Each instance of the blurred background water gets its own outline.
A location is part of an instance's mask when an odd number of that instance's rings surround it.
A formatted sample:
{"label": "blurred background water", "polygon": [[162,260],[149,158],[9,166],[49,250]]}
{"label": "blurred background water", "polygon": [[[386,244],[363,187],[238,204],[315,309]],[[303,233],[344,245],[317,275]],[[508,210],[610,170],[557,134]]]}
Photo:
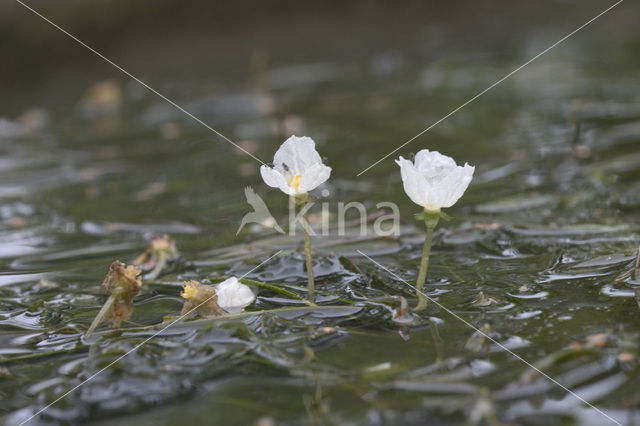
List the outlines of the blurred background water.
{"label": "blurred background water", "polygon": [[[416,303],[406,285],[359,255],[358,248],[408,281],[415,281],[424,230],[412,217],[418,209],[404,194],[395,158],[427,147],[477,166],[471,187],[437,231],[427,286],[431,296],[625,425],[640,422],[638,381],[638,278],[633,274],[640,224],[640,36],[637,30],[638,5],[628,0],[360,177],[362,170],[614,3],[602,1],[388,2],[269,2],[67,1],[32,1],[29,5],[267,163],[281,142],[291,134],[312,136],[333,170],[324,198],[335,216],[337,201],[361,201],[374,213],[378,202],[391,201],[401,206],[402,236],[395,238],[324,237],[316,240],[315,269],[323,308],[248,316],[244,319],[185,322],[157,337],[36,418],[31,423],[175,423],[186,420],[220,424],[605,424],[608,420],[434,305],[426,312],[398,319],[399,296]],[[303,297],[306,277],[298,237],[282,237],[267,229],[249,228],[234,236],[247,210],[243,189],[251,184],[278,219],[286,217],[286,198],[263,185],[256,162],[17,3],[0,1],[0,244],[0,415],[6,424],[17,424],[154,333],[142,327],[180,313],[179,282],[245,273],[281,248],[285,253],[248,276],[284,285]],[[99,285],[113,259],[132,261],[153,234],[169,233],[176,241],[184,260],[156,286],[146,286],[136,300],[136,313],[120,332],[103,332],[89,342],[80,338],[106,298]],[[253,310],[301,305],[262,291]]]}

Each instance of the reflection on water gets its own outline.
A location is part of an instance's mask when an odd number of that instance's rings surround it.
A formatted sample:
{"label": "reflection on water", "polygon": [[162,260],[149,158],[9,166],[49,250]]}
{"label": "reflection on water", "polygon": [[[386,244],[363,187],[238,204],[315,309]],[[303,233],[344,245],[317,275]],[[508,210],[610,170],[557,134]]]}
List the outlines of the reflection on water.
{"label": "reflection on water", "polygon": [[[357,254],[360,249],[406,280],[415,281],[423,234],[411,219],[415,209],[402,193],[397,167],[390,158],[356,179],[358,172],[558,39],[548,35],[570,31],[563,22],[511,46],[489,42],[447,49],[447,39],[430,26],[427,44],[373,49],[365,61],[316,59],[288,41],[293,56],[270,63],[268,55],[256,53],[233,84],[200,80],[198,71],[156,81],[156,87],[258,157],[266,159],[287,134],[312,134],[334,172],[326,188],[331,201],[398,202],[405,220],[399,238],[348,237],[318,237],[314,259],[320,307],[311,307],[263,290],[253,310],[270,309],[270,313],[182,323],[165,331],[45,412],[39,422],[118,421],[128,424],[204,421],[210,424],[403,424],[479,422],[538,424],[540,416],[557,425],[570,418],[581,424],[604,424],[604,418],[435,305],[424,312],[399,315],[405,298],[414,305],[412,289]],[[281,248],[285,252],[247,277],[275,283],[302,297],[306,278],[299,239],[254,227],[234,235],[246,210],[242,188],[251,184],[278,218],[286,215],[284,200],[261,184],[257,163],[163,101],[121,76],[94,75],[81,96],[56,108],[40,104],[0,119],[0,263],[0,391],[4,421],[17,424],[156,332],[146,328],[180,312],[179,283],[185,279],[204,280],[247,272]],[[621,29],[611,35],[594,23],[593,34],[570,40],[399,152],[405,155],[427,146],[478,166],[476,179],[452,213],[456,219],[438,228],[427,287],[431,296],[622,423],[638,416],[638,278],[633,270],[640,228],[640,123],[637,36]],[[142,288],[132,320],[119,331],[99,330],[89,342],[81,338],[105,298],[99,285],[112,259],[131,260],[145,248],[147,238],[169,232],[184,256],[175,271]],[[339,24],[340,36],[349,38],[343,22]],[[614,28],[616,17],[601,25]],[[369,33],[353,36],[366,42]]]}

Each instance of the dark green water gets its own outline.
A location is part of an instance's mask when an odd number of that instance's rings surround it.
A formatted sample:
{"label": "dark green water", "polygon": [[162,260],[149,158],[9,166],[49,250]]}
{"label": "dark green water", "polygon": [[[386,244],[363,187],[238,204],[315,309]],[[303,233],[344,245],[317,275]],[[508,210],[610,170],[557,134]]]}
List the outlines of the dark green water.
{"label": "dark green water", "polygon": [[[438,11],[437,17],[420,25],[411,8],[398,11],[398,20],[416,24],[405,32],[401,23],[391,24],[387,38],[378,35],[385,15],[392,12],[381,5],[343,12],[334,4],[327,14],[336,32],[314,28],[314,18],[299,11],[290,35],[280,26],[248,34],[221,24],[229,39],[212,38],[213,49],[198,39],[199,25],[191,33],[172,29],[175,46],[137,36],[131,48],[154,44],[152,65],[121,48],[113,52],[132,72],[266,162],[289,134],[312,135],[333,170],[326,199],[334,219],[339,201],[360,201],[373,213],[377,202],[397,202],[403,221],[399,238],[360,238],[353,226],[347,235],[316,238],[314,260],[320,308],[310,308],[264,289],[249,311],[270,311],[226,319],[183,321],[158,335],[41,414],[29,424],[89,423],[323,424],[614,424],[436,305],[401,321],[393,320],[402,296],[415,305],[414,293],[392,274],[415,281],[425,231],[412,217],[418,210],[403,193],[399,171],[392,159],[428,147],[477,166],[473,183],[436,232],[427,284],[428,295],[624,425],[639,423],[640,278],[631,273],[640,240],[640,39],[629,17],[639,9],[630,3],[621,6],[360,177],[356,174],[607,7],[602,1],[578,9],[550,2],[563,13],[547,21],[524,6],[477,12],[495,17],[512,39],[486,25],[475,40],[474,11]],[[21,422],[160,330],[147,328],[181,312],[181,280],[243,275],[281,249],[283,253],[247,275],[305,296],[306,274],[301,239],[249,227],[235,237],[242,216],[249,211],[242,189],[250,184],[281,221],[286,215],[286,197],[261,183],[258,163],[61,35],[50,43],[88,55],[77,64],[42,69],[45,74],[68,73],[27,88],[30,74],[19,80],[25,98],[4,78],[9,96],[3,106],[8,121],[0,122],[0,399],[0,418],[9,425]],[[182,255],[179,265],[140,291],[133,319],[116,332],[103,327],[89,341],[81,337],[106,298],[100,284],[112,260],[133,261],[153,234],[170,233]],[[101,103],[81,94],[88,86],[111,78]],[[16,16],[43,34],[58,34],[24,10]],[[20,116],[18,97],[40,111]],[[232,45],[215,58],[199,59],[225,44]],[[264,14],[284,23],[281,11],[265,9]],[[358,249],[391,270],[391,274],[360,255]],[[95,60],[85,74],[82,63]]]}

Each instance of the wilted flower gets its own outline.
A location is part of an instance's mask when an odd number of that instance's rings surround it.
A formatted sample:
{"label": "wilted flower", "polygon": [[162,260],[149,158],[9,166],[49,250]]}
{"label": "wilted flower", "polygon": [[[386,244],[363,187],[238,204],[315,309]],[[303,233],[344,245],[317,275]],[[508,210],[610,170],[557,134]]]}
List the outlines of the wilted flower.
{"label": "wilted flower", "polygon": [[168,261],[176,260],[179,256],[179,253],[173,240],[166,234],[150,240],[145,251],[134,260],[134,264],[139,266],[144,272],[151,271],[145,279],[154,280],[160,273]]}
{"label": "wilted flower", "polygon": [[322,159],[315,148],[315,142],[309,137],[290,136],[280,147],[274,157],[273,167],[263,165],[260,170],[263,179],[267,185],[279,189],[289,195],[305,194],[328,180],[332,169],[322,163]]}
{"label": "wilted flower", "polygon": [[144,264],[150,262],[154,262],[159,256],[164,255],[170,260],[179,256],[175,243],[167,234],[152,238],[148,243],[146,250],[133,262],[137,265]]}
{"label": "wilted flower", "polygon": [[405,159],[401,156],[396,162],[401,167],[401,175],[405,191],[412,201],[429,211],[439,212],[441,208],[450,207],[462,196],[471,181],[475,168],[467,164],[463,166],[457,166],[454,160],[450,157],[443,155],[436,151],[430,151],[425,149],[417,153],[414,162]]}
{"label": "wilted flower", "polygon": [[200,284],[198,281],[193,280],[189,281],[185,281],[181,295],[185,300],[182,310],[181,315],[186,315],[190,313],[194,313],[203,317],[219,316],[227,313],[218,304],[218,297],[215,289],[210,286]]}
{"label": "wilted flower", "polygon": [[213,317],[223,315],[229,313],[237,313],[241,312],[243,308],[253,303],[255,299],[255,295],[249,287],[239,282],[234,276],[215,286],[204,285],[196,281],[185,281],[181,297],[185,299],[181,315],[185,315],[192,312],[203,317]]}
{"label": "wilted flower", "polygon": [[127,266],[123,263],[119,261],[114,261],[111,265],[108,273],[102,285],[110,295],[116,297],[111,306],[105,314],[105,319],[112,321],[113,327],[118,328],[123,320],[127,320],[131,318],[134,308],[133,299],[139,292],[143,283],[139,276],[141,272],[138,267],[131,265]]}
{"label": "wilted flower", "polygon": [[109,297],[101,309],[88,329],[85,336],[89,336],[101,322],[103,318],[111,321],[113,327],[117,328],[120,327],[122,321],[130,319],[134,310],[133,299],[140,291],[142,284],[141,278],[139,276],[141,272],[138,267],[131,265],[127,266],[123,263],[119,261],[114,261],[110,266],[109,271],[101,286],[109,293]]}
{"label": "wilted flower", "polygon": [[238,279],[234,277],[232,277],[216,285],[216,290],[218,297],[218,305],[230,313],[238,313],[245,307],[253,303],[256,297],[251,289],[246,285],[240,283]]}

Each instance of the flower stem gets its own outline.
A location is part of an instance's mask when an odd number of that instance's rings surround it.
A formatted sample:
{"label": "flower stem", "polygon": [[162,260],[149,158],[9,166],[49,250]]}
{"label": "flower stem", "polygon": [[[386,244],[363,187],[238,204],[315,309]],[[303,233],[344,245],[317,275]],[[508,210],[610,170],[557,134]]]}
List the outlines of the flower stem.
{"label": "flower stem", "polygon": [[307,228],[308,227],[304,227],[304,238],[305,248],[306,262],[306,266],[308,277],[308,296],[309,302],[314,303],[315,299],[315,288],[313,272],[312,266],[311,251],[311,245],[309,232]]}
{"label": "flower stem", "polygon": [[148,276],[147,279],[151,281],[155,280],[160,274],[164,267],[165,267],[167,259],[167,253],[160,251],[162,252],[158,253],[158,257],[155,266]]}
{"label": "flower stem", "polygon": [[85,338],[89,337],[101,322],[103,318],[112,305],[116,301],[116,296],[111,294],[99,312],[90,326],[87,330],[85,334]]}
{"label": "flower stem", "polygon": [[425,309],[427,305],[427,299],[423,292],[423,288],[425,283],[429,264],[429,258],[434,230],[437,225],[440,216],[438,212],[432,212],[425,210],[424,216],[427,229],[427,232],[423,249],[419,272],[416,284],[416,291],[418,299],[418,304],[414,310],[416,311],[420,311]]}
{"label": "flower stem", "polygon": [[[302,226],[304,230],[304,239],[306,262],[306,266],[308,277],[308,298],[309,302],[314,303],[315,299],[315,288],[311,256],[310,226],[306,220],[306,215],[302,212],[304,218],[302,222]],[[290,210],[292,206],[300,206],[304,210],[306,205],[311,201],[307,193],[303,193],[290,196]]]}

